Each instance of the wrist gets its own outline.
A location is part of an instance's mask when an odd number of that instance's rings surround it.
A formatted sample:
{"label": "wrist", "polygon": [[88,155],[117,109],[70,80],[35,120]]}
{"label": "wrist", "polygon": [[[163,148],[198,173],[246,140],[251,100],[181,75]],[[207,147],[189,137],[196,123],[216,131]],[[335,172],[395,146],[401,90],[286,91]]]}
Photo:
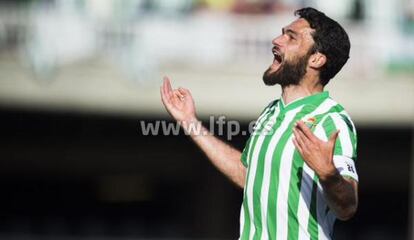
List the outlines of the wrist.
{"label": "wrist", "polygon": [[317,170],[316,173],[318,175],[319,179],[323,181],[331,179],[336,179],[339,174],[339,173],[336,168],[332,161],[330,163],[326,165],[324,169],[319,169],[323,171],[318,172]]}
{"label": "wrist", "polygon": [[191,116],[181,119],[183,120],[179,120],[177,121],[181,124],[188,124],[186,125],[190,124],[200,122],[196,116],[194,115],[195,116]]}
{"label": "wrist", "polygon": [[184,120],[178,121],[178,122],[183,129],[187,135],[196,136],[202,134],[203,132],[202,122],[199,120],[194,116],[195,117],[191,117]]}
{"label": "wrist", "polygon": [[342,176],[339,173],[335,167],[334,169],[324,174],[319,175],[319,179],[322,184],[325,185],[335,185],[341,182],[341,180]]}

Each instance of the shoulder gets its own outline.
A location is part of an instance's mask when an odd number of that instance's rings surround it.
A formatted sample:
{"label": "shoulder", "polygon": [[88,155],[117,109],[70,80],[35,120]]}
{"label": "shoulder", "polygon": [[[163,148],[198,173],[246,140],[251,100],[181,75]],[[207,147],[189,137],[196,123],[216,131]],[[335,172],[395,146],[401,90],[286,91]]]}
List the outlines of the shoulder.
{"label": "shoulder", "polygon": [[266,113],[270,110],[276,106],[279,101],[279,99],[274,99],[276,100],[272,100],[262,111],[260,115],[262,115]]}
{"label": "shoulder", "polygon": [[268,104],[266,108],[270,108],[276,106],[277,104],[280,100],[281,99],[276,99],[274,100],[273,100]]}
{"label": "shoulder", "polygon": [[344,125],[352,131],[355,132],[355,126],[353,121],[351,117],[342,105],[330,98],[326,100],[329,101],[331,107],[325,112],[316,116],[315,116],[319,123],[326,125],[338,125],[342,126]]}

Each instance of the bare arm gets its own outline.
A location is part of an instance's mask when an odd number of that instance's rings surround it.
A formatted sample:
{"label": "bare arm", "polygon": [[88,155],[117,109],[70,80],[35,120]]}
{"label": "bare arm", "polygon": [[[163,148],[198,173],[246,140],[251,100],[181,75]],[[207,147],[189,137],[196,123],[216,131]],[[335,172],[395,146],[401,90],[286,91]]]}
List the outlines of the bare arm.
{"label": "bare arm", "polygon": [[315,136],[303,122],[299,121],[294,130],[294,144],[302,156],[304,160],[315,172],[318,176],[329,206],[340,220],[348,220],[355,214],[358,204],[358,199],[357,182],[351,179],[341,176],[337,170],[333,162],[333,156],[335,144],[339,131],[333,134],[327,142],[321,140]]}
{"label": "bare arm", "polygon": [[339,219],[344,221],[350,219],[355,213],[357,209],[358,201],[357,186],[357,182],[352,179],[348,178],[342,176],[336,171],[334,175],[328,176],[323,179],[319,179],[324,189],[325,196],[330,207],[336,214]]}
{"label": "bare arm", "polygon": [[173,90],[170,83],[170,80],[166,77],[160,90],[162,101],[166,109],[173,118],[182,126],[184,130],[196,144],[206,155],[213,165],[239,187],[243,188],[245,183],[246,169],[240,160],[241,156],[241,152],[209,133],[207,129],[201,125],[201,122],[197,119],[195,111],[195,105],[193,99],[189,90],[182,88]]}

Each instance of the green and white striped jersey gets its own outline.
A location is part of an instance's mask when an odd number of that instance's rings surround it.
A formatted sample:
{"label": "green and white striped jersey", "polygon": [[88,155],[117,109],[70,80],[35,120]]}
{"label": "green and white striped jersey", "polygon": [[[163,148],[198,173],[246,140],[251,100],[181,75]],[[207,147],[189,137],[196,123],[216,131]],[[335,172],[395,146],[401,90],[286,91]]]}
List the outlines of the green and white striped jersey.
{"label": "green and white striped jersey", "polygon": [[310,127],[316,136],[323,140],[327,140],[338,128],[340,132],[335,147],[334,162],[340,174],[358,180],[354,162],[356,158],[356,131],[352,121],[342,106],[338,104],[330,98],[328,92],[323,92],[297,100],[287,105],[281,100],[276,100],[270,103],[265,109],[258,119],[254,131],[247,142],[242,154],[241,160],[247,168],[247,173],[243,200],[240,217],[240,239],[245,240],[255,239],[259,240],[274,239],[286,240],[301,239],[331,239],[335,217],[334,213],[328,207],[323,194],[323,190],[315,173],[303,160],[292,141],[293,135],[293,128],[296,121],[301,120]]}

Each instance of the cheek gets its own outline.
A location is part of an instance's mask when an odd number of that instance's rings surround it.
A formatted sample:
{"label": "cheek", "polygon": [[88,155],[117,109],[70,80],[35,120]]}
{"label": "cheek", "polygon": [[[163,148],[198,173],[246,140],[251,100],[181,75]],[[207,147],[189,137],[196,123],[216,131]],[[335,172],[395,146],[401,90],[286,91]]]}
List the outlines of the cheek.
{"label": "cheek", "polygon": [[291,46],[286,49],[284,57],[284,60],[290,61],[290,62],[296,59],[302,55],[301,51],[300,50],[299,46]]}
{"label": "cheek", "polygon": [[305,53],[307,53],[313,48],[315,43],[314,43],[313,39],[308,39],[310,38],[303,40],[301,44],[302,45],[301,48],[305,50]]}

